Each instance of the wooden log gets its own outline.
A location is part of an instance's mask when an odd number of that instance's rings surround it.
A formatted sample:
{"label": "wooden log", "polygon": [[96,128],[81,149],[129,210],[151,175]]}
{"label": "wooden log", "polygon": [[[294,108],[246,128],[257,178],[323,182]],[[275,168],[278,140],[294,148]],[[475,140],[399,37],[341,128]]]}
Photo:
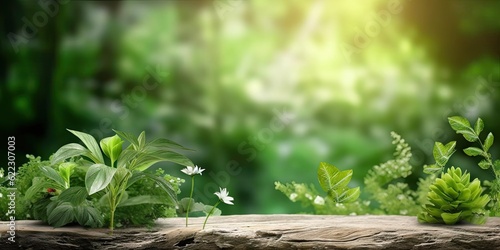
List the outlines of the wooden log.
{"label": "wooden log", "polygon": [[500,249],[500,218],[489,218],[485,225],[460,224],[451,226],[420,224],[414,216],[338,216],[300,215],[234,215],[232,216],[219,216],[209,218],[206,228],[202,230],[203,218],[190,218],[189,227],[185,228],[185,218],[171,218],[158,220],[156,226],[150,229],[144,228],[136,228],[116,229],[111,236],[108,229],[92,229],[76,226],[53,228],[38,221],[16,221],[15,243],[9,245],[8,222],[1,222],[0,227],[1,238],[0,249],[147,249],[451,249]]}

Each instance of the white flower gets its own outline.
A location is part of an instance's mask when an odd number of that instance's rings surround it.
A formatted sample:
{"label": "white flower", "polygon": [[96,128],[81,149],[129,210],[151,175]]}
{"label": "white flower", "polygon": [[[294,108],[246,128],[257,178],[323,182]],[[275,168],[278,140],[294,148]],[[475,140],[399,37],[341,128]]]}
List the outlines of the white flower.
{"label": "white flower", "polygon": [[298,195],[295,193],[291,193],[289,199],[294,202],[295,202]]}
{"label": "white flower", "polygon": [[314,201],[315,204],[320,205],[324,205],[325,203],[324,199],[322,197],[318,196],[317,195]]}
{"label": "white flower", "polygon": [[234,205],[232,202],[234,199],[233,197],[228,196],[228,192],[225,187],[224,189],[220,188],[220,192],[216,192],[213,194],[217,195],[219,199],[223,201],[223,202],[227,204]]}
{"label": "white flower", "polygon": [[305,196],[307,199],[312,200],[312,196],[309,194],[305,194]]}
{"label": "white flower", "polygon": [[198,174],[202,175],[202,172],[206,169],[199,168],[195,165],[194,169],[192,166],[188,166],[185,168],[181,170],[184,173],[188,175],[194,175]]}

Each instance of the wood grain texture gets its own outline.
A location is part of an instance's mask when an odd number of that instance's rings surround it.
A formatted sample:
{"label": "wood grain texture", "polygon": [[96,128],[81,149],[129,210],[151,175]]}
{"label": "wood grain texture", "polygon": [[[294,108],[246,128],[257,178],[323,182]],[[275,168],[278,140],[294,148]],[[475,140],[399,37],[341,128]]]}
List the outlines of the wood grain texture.
{"label": "wood grain texture", "polygon": [[1,238],[0,249],[152,249],[454,249],[500,249],[500,218],[489,218],[485,225],[477,225],[463,224],[454,226],[419,224],[414,216],[329,216],[307,215],[235,215],[209,218],[206,228],[202,230],[203,218],[190,218],[190,225],[186,229],[184,218],[159,219],[155,227],[150,229],[142,228],[117,229],[111,236],[107,229],[87,229],[75,226],[59,228],[53,228],[36,221],[16,221],[16,244],[7,244],[7,222],[1,222],[0,227]]}

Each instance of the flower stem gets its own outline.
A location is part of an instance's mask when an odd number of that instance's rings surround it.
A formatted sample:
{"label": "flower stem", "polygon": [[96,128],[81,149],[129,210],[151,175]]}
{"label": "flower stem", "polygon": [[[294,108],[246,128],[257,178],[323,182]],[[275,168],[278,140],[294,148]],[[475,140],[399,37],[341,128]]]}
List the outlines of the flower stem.
{"label": "flower stem", "polygon": [[188,225],[188,219],[190,208],[192,198],[193,194],[194,186],[194,175],[191,176],[192,181],[190,182],[192,182],[190,194],[190,199],[189,197],[186,213],[186,228]]}
{"label": "flower stem", "polygon": [[219,200],[212,208],[207,215],[207,216],[204,222],[202,230],[203,228],[204,230],[207,221],[209,217],[213,212],[217,206],[221,201],[220,198]]}

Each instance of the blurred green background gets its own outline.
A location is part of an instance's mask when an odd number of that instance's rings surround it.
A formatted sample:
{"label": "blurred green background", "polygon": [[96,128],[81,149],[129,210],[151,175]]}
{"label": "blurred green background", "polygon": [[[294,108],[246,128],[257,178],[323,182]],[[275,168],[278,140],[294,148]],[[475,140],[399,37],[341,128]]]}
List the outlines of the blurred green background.
{"label": "blurred green background", "polygon": [[[432,163],[432,148],[434,141],[458,140],[458,149],[467,144],[449,128],[446,117],[460,114],[474,121],[480,116],[486,123],[485,131],[491,131],[500,139],[499,113],[500,71],[500,1],[488,0],[400,0],[365,0],[361,1],[329,0],[103,1],[3,1],[0,10],[1,31],[0,104],[2,112],[1,137],[16,136],[17,166],[25,162],[27,153],[47,158],[63,144],[78,140],[64,129],[80,130],[101,138],[112,135],[112,128],[137,134],[144,129],[149,138],[167,137],[197,151],[186,153],[198,166],[207,169],[197,181],[195,199],[213,204],[218,186],[227,187],[236,204],[221,208],[224,214],[265,213],[295,213],[301,211],[300,205],[292,203],[274,188],[274,180],[317,183],[316,170],[319,162],[326,161],[342,169],[354,168],[354,184],[363,186],[363,177],[370,167],[392,158],[390,130],[401,134],[413,148],[415,172],[408,180],[414,184],[421,175],[422,165]],[[473,177],[490,178],[473,165],[477,163],[458,152],[452,159],[452,164],[472,170]],[[170,174],[185,178],[176,164],[157,164]],[[500,158],[497,142],[492,151],[495,158]],[[184,185],[181,197],[187,196],[189,185]]]}

